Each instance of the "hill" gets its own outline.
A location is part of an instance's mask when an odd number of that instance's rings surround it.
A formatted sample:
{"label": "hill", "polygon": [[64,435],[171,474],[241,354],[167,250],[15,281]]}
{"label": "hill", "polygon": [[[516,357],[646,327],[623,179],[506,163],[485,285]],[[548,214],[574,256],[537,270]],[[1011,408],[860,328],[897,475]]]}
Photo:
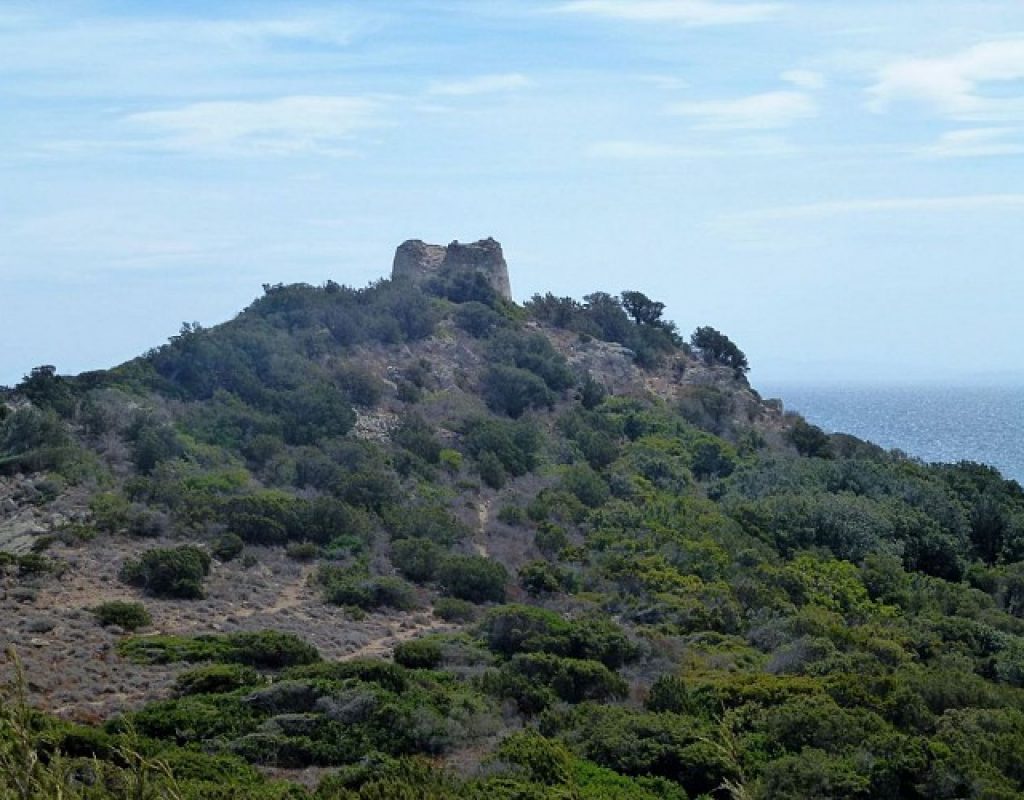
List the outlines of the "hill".
{"label": "hill", "polygon": [[1024,490],[980,464],[924,465],[845,435],[827,435],[748,386],[746,356],[727,336],[705,325],[684,340],[659,303],[636,291],[512,302],[499,245],[402,245],[394,279],[367,286],[271,286],[234,320],[210,329],[190,323],[166,344],[114,369],[70,377],[40,366],[0,403],[0,620],[23,672],[0,714],[0,797],[79,797],[358,798],[1019,797],[1024,787]]}

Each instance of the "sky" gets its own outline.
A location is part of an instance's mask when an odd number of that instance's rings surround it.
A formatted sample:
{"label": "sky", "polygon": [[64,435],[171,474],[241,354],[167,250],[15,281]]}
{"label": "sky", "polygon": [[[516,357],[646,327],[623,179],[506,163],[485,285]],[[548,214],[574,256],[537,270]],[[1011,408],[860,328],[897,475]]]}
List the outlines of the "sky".
{"label": "sky", "polygon": [[211,325],[229,319],[271,283],[336,281],[358,287],[388,274],[395,246],[410,237],[440,243],[493,236],[503,242],[517,300],[548,290],[563,296],[636,288],[663,302],[683,332],[708,323],[727,333],[749,355],[753,383],[1024,383],[1024,3],[1008,0],[380,0],[315,2],[77,1],[0,3],[0,384],[15,384],[33,365],[54,364],[65,374],[115,365],[163,342],[189,320]]}

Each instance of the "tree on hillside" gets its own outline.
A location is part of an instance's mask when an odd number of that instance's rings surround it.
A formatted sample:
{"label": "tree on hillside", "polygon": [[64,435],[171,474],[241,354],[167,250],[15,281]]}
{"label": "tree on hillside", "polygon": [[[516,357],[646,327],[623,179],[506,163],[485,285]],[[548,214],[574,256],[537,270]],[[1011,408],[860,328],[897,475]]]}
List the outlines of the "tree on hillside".
{"label": "tree on hillside", "polygon": [[655,325],[660,322],[666,304],[651,299],[641,292],[637,291],[625,291],[621,293],[622,306],[628,315],[639,325]]}
{"label": "tree on hillside", "polygon": [[75,403],[74,396],[65,378],[57,374],[55,366],[50,365],[44,365],[33,368],[30,372],[16,388],[25,397],[38,407],[42,409],[51,409],[63,417],[68,417],[73,412]]}
{"label": "tree on hillside", "polygon": [[691,337],[691,345],[704,359],[707,364],[718,364],[730,367],[740,373],[746,373],[749,369],[749,364],[745,355],[729,337],[710,326],[703,326],[696,329]]}

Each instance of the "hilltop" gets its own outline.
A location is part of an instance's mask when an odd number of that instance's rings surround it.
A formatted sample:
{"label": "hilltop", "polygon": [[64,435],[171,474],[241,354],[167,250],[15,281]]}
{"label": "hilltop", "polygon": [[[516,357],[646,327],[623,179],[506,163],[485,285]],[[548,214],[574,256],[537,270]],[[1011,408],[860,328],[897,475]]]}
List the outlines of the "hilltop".
{"label": "hilltop", "polygon": [[[33,744],[52,766],[35,777],[42,798],[56,779],[51,753],[101,760],[112,797],[125,782],[124,748],[138,753],[156,796],[281,797],[356,798],[1017,797],[1024,786],[1024,490],[979,464],[925,465],[851,437],[827,435],[748,385],[746,355],[728,336],[705,324],[684,337],[657,301],[636,290],[514,302],[501,246],[489,240],[443,247],[410,240],[398,248],[391,278],[365,287],[272,285],[233,320],[211,328],[189,323],[167,343],[113,369],[67,377],[41,366],[0,399],[0,620],[27,671],[26,696],[41,711]],[[0,765],[16,776],[24,721],[8,711],[0,716]]]}

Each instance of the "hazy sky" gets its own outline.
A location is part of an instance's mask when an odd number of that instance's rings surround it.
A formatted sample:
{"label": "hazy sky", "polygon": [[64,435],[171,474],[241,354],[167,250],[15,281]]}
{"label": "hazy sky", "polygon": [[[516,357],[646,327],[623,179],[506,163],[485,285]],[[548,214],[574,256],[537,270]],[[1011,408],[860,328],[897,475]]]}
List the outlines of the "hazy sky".
{"label": "hazy sky", "polygon": [[110,366],[165,340],[185,321],[223,322],[259,293],[263,282],[364,283],[388,273],[394,246],[408,237],[440,242],[495,236],[504,243],[518,299],[546,290],[579,296],[594,290],[640,289],[668,304],[668,313],[685,331],[709,322],[735,338],[754,364],[754,382],[1024,378],[1024,4],[1015,0],[764,0],[505,0],[357,2],[3,2],[0,15],[0,383],[15,383],[31,366],[54,362],[63,373]]}

